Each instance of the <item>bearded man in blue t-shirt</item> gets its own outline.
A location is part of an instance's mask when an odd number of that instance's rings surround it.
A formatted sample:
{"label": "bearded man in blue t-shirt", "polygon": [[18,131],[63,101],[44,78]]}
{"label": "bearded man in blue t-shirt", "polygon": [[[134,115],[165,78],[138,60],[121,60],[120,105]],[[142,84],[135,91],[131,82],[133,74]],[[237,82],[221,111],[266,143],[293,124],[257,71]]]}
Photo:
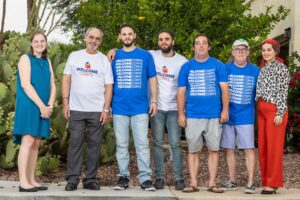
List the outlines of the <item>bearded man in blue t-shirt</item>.
{"label": "bearded man in blue t-shirt", "polygon": [[228,76],[223,63],[216,59],[209,56],[209,51],[211,48],[210,39],[205,35],[201,34],[196,37],[193,43],[193,49],[195,53],[195,57],[183,65],[180,71],[178,81],[178,91],[177,95],[178,113],[178,121],[179,125],[185,128],[188,145],[189,154],[188,155],[188,163],[191,180],[190,186],[184,188],[183,192],[196,192],[200,190],[197,187],[197,180],[199,165],[199,157],[197,153],[203,148],[203,137],[205,138],[207,149],[208,147],[208,157],[209,185],[208,192],[220,193],[224,192],[221,188],[217,187],[215,182],[218,167],[220,142],[222,130],[222,123],[228,121],[229,116],[228,112],[229,100]]}
{"label": "bearded man in blue t-shirt", "polygon": [[[114,129],[116,137],[117,150],[116,155],[119,168],[118,180],[117,185],[113,188],[116,190],[123,190],[128,188],[130,173],[128,169],[129,159],[129,154],[128,150],[129,144],[129,126],[131,125],[134,141],[137,157],[139,172],[138,178],[142,189],[149,191],[154,191],[155,189],[151,181],[150,154],[148,136],[147,138],[148,131],[149,117],[148,112],[152,118],[157,112],[157,83],[156,72],[154,62],[150,53],[142,49],[135,46],[136,32],[134,27],[128,23],[121,26],[120,31],[119,38],[123,45],[123,48],[117,51],[112,65],[114,78],[114,92],[112,100],[112,109]],[[151,99],[150,106],[149,108],[148,85],[148,80],[150,85]]]}

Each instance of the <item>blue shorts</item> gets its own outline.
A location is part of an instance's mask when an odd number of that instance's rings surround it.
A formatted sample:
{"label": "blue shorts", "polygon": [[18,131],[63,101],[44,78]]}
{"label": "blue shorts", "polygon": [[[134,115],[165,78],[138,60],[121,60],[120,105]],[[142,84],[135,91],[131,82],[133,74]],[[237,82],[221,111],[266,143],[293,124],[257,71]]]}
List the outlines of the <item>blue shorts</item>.
{"label": "blue shorts", "polygon": [[233,125],[223,124],[223,129],[221,141],[221,147],[224,148],[233,149],[236,147],[236,143],[239,149],[246,149],[255,148],[254,143],[254,126],[253,124],[245,125]]}

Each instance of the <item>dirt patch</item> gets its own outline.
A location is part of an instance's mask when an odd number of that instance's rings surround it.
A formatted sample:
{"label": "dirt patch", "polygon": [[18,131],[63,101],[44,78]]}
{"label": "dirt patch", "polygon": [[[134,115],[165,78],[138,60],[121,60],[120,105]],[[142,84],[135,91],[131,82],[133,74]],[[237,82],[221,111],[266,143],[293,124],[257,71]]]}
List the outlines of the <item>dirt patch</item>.
{"label": "dirt patch", "polygon": [[[284,154],[283,158],[284,168],[284,186],[287,188],[300,188],[300,154]],[[118,166],[116,160],[110,164],[100,166],[98,173],[98,177],[101,185],[108,186],[115,185],[117,178],[118,170]],[[237,173],[237,182],[239,186],[245,186],[247,182],[247,175],[245,163],[245,159],[244,152],[238,150],[236,151],[237,167],[236,169]],[[66,170],[66,166],[64,163],[60,168],[56,169],[45,175],[39,177],[40,181],[45,182],[56,183],[60,184],[64,182],[64,175]],[[207,186],[208,182],[207,155],[207,149],[203,149],[203,151],[198,155],[200,156],[199,183],[200,186]],[[220,151],[220,156],[219,169],[218,174],[217,181],[220,185],[228,180],[228,176],[226,164],[225,159],[224,151]],[[131,151],[130,154],[130,162],[129,166],[131,174],[130,185],[139,185],[138,178],[137,180],[138,171],[135,152]],[[174,185],[174,178],[173,174],[172,167],[168,150],[165,150],[165,169],[166,173],[165,182],[166,185]],[[16,168],[15,169],[9,170],[0,169],[0,180],[18,181],[18,172]],[[187,149],[183,147],[184,164],[185,168],[184,173],[186,182],[190,181],[189,180],[189,174],[187,168],[186,158],[187,154]],[[258,161],[255,176],[255,184],[257,187],[261,186],[261,179],[260,177]],[[151,164],[153,170],[153,158],[151,158]]]}

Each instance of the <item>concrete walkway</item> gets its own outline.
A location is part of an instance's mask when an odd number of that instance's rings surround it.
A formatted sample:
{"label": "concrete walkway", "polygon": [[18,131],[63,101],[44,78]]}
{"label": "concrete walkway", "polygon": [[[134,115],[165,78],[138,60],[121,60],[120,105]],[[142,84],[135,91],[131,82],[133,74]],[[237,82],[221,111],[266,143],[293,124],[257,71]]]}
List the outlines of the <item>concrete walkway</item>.
{"label": "concrete walkway", "polygon": [[24,193],[18,192],[18,182],[6,181],[0,181],[0,200],[73,200],[105,200],[139,200],[137,199],[146,200],[215,200],[300,200],[300,189],[283,189],[279,190],[279,194],[263,196],[259,194],[261,189],[256,189],[256,193],[252,195],[243,194],[243,187],[236,191],[228,191],[222,194],[215,194],[206,191],[206,188],[200,188],[200,192],[192,193],[183,193],[180,191],[176,191],[173,187],[169,188],[167,187],[163,190],[158,190],[155,192],[149,192],[141,190],[139,187],[131,187],[123,191],[116,191],[111,187],[101,187],[100,191],[83,190],[81,185],[79,185],[78,190],[70,192],[64,190],[65,183],[61,184],[45,184],[50,188],[46,191],[42,191],[30,193]]}

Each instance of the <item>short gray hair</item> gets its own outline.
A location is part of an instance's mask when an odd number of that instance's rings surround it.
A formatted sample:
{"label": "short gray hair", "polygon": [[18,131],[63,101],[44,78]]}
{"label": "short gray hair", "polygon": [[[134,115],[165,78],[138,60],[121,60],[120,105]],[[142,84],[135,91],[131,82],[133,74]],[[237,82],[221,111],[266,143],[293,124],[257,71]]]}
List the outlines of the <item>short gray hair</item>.
{"label": "short gray hair", "polygon": [[102,39],[104,35],[103,31],[100,29],[96,27],[90,27],[86,30],[85,35],[86,37],[90,32],[91,30],[95,29],[99,31],[100,33],[100,38]]}

